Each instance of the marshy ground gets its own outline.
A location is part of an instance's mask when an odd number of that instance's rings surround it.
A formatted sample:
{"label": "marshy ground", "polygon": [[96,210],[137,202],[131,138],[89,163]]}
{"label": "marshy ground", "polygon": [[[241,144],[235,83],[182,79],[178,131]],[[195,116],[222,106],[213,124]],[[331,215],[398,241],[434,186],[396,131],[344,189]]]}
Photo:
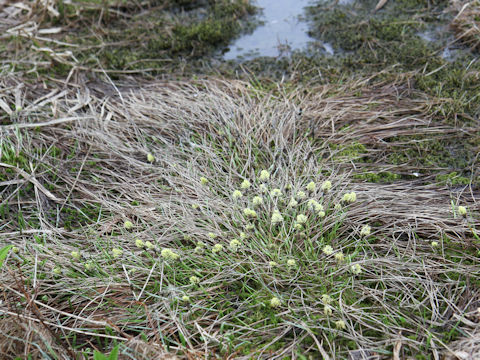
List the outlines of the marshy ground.
{"label": "marshy ground", "polygon": [[[311,33],[317,44],[279,59],[257,58],[240,63],[221,59],[232,40],[255,27],[256,8],[247,1],[171,1],[136,2],[94,1],[1,2],[0,7],[0,248],[11,245],[0,269],[0,357],[7,359],[158,359],[170,358],[281,359],[474,359],[480,356],[480,292],[479,175],[478,169],[480,96],[478,55],[480,7],[477,2],[389,1],[375,13],[376,1],[318,2],[305,10]],[[326,41],[333,46],[334,57],[321,48]]]}

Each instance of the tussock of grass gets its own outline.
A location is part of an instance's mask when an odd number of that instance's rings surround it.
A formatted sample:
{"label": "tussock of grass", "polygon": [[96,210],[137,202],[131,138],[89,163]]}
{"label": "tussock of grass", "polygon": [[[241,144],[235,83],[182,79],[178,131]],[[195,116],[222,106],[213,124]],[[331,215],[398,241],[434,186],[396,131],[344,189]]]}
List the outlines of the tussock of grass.
{"label": "tussock of grass", "polygon": [[[385,97],[383,110],[372,101],[373,94],[350,99],[319,90],[315,95],[262,93],[242,82],[207,80],[193,84],[180,82],[156,83],[119,91],[108,98],[96,97],[94,91],[67,90],[61,96],[49,95],[36,104],[28,91],[21,92],[22,109],[12,115],[11,124],[1,127],[1,162],[14,168],[0,166],[0,192],[3,217],[0,245],[14,244],[19,250],[11,253],[1,275],[0,328],[0,351],[7,359],[27,353],[48,358],[86,354],[92,347],[106,353],[118,342],[122,358],[151,359],[173,353],[182,358],[224,357],[237,358],[279,358],[301,356],[346,358],[351,351],[360,349],[388,356],[437,356],[441,351],[451,352],[449,342],[473,331],[472,322],[460,321],[478,307],[479,283],[476,193],[450,193],[433,185],[425,186],[399,181],[391,185],[354,183],[331,156],[331,148],[324,143],[354,138],[360,141],[374,133],[387,137],[394,127],[420,129],[429,122],[428,105]],[[15,102],[15,87],[2,91],[7,105]],[[353,135],[346,135],[336,124],[352,126]],[[327,192],[320,189],[323,180],[331,180],[332,188]],[[342,201],[345,193],[356,193],[355,202]],[[272,216],[277,209],[283,219],[272,225]],[[458,204],[468,208],[465,218],[457,213]],[[375,131],[367,132],[367,125],[379,121]],[[262,169],[270,173],[269,179],[259,180]],[[263,204],[253,204],[253,196],[262,196]],[[294,207],[287,207],[293,196],[299,203]],[[232,200],[234,190],[242,191],[242,196]],[[324,209],[316,208],[310,200],[315,199]],[[366,225],[371,225],[371,234],[361,230]],[[23,178],[17,168],[31,175]],[[306,199],[297,194],[304,190]]]}

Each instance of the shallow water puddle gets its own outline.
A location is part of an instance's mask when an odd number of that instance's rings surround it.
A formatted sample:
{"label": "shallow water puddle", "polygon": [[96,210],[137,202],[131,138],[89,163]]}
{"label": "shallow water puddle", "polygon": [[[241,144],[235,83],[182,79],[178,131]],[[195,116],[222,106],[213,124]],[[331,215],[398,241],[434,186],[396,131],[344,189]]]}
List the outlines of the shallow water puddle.
{"label": "shallow water puddle", "polygon": [[229,60],[240,58],[248,59],[260,56],[268,56],[275,57],[287,54],[292,50],[301,49],[306,47],[309,41],[314,41],[307,34],[309,24],[299,19],[303,12],[304,7],[311,5],[311,0],[257,0],[256,5],[264,10],[259,18],[265,23],[256,28],[253,33],[245,35],[239,38],[232,44],[224,55],[224,59]]}

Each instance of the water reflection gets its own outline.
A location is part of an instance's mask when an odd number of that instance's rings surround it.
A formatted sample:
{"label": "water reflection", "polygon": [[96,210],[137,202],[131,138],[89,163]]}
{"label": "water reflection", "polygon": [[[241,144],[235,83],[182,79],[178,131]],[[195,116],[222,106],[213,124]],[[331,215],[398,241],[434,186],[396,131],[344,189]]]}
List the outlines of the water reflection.
{"label": "water reflection", "polygon": [[257,27],[253,33],[241,37],[235,41],[224,55],[225,60],[237,59],[239,57],[246,59],[258,56],[268,56],[275,57],[283,55],[293,50],[305,48],[308,42],[314,40],[307,35],[308,25],[299,19],[303,12],[303,8],[309,4],[311,0],[257,0],[256,5],[264,9],[260,19],[265,23]]}

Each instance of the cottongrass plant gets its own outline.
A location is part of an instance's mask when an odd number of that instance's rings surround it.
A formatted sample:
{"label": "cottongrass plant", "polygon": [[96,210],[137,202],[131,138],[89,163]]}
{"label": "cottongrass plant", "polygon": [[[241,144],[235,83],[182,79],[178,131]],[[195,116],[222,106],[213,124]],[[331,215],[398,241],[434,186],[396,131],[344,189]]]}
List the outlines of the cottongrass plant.
{"label": "cottongrass plant", "polygon": [[[480,274],[476,247],[478,222],[474,203],[464,196],[456,202],[468,209],[468,217],[456,218],[449,207],[450,194],[442,188],[398,183],[387,185],[354,183],[327,160],[330,153],[325,144],[332,135],[331,120],[318,123],[319,140],[308,138],[310,119],[299,118],[297,104],[303,103],[306,115],[324,100],[321,93],[312,98],[259,94],[245,84],[204,81],[195,86],[185,83],[153,85],[109,99],[96,99],[92,93],[88,106],[75,107],[78,90],[57,100],[54,107],[70,120],[48,125],[51,108],[36,107],[34,125],[29,117],[19,118],[15,127],[5,129],[0,140],[3,164],[8,159],[14,168],[2,173],[1,200],[3,219],[0,245],[14,244],[19,251],[10,253],[0,274],[0,351],[7,358],[90,358],[94,348],[106,354],[118,343],[121,358],[132,359],[217,357],[246,359],[325,358],[345,359],[357,352],[380,354],[386,358],[435,357],[452,350],[448,343],[473,333],[478,305]],[[369,99],[356,97],[350,102],[356,118],[369,111]]]}

